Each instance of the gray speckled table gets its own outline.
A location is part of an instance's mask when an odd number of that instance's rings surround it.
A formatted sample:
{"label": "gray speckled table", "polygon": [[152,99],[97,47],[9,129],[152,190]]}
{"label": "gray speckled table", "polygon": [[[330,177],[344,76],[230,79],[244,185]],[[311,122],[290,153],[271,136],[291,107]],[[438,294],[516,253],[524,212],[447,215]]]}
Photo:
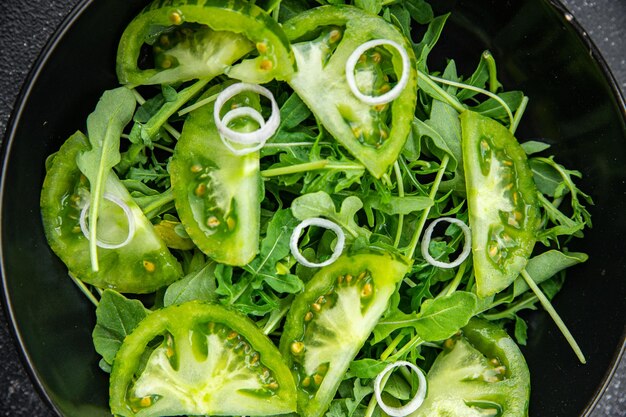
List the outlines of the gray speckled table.
{"label": "gray speckled table", "polygon": [[[8,43],[6,36],[0,36],[0,131],[3,137],[15,99],[31,65],[50,36],[77,0],[2,0],[3,9],[0,15],[0,26],[3,32],[14,34],[19,42]],[[610,66],[623,93],[626,94],[626,0],[562,0],[585,29],[588,35],[597,45]],[[19,359],[13,339],[9,332],[4,314],[0,313],[0,416],[22,417],[29,416],[45,417],[54,415],[36,393]],[[626,417],[626,358],[623,358],[607,390],[594,410],[589,417]]]}

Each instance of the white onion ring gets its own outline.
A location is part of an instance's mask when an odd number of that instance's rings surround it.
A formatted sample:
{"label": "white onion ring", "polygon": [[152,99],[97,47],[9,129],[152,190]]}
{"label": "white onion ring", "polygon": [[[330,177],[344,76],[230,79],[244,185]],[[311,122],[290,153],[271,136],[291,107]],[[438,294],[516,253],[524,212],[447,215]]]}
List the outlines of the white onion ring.
{"label": "white onion ring", "polygon": [[[461,220],[451,217],[441,217],[431,223],[426,230],[421,244],[421,251],[424,258],[431,265],[446,269],[453,268],[461,264],[468,256],[471,250],[471,233],[469,227]],[[465,240],[462,252],[455,261],[448,263],[436,260],[429,254],[429,246],[434,228],[440,221],[446,221],[458,225],[463,231]]]}
{"label": "white onion ring", "polygon": [[[427,386],[426,378],[422,370],[412,363],[405,361],[397,361],[387,366],[376,378],[374,384],[374,390],[376,399],[378,404],[383,411],[390,416],[395,417],[404,417],[416,411],[422,404],[426,396]],[[399,407],[390,407],[383,402],[381,395],[382,390],[381,387],[382,379],[395,368],[402,366],[407,366],[413,370],[418,376],[418,389],[415,396],[406,405]]]}
{"label": "white onion ring", "polygon": [[[227,126],[233,119],[244,116],[247,116],[253,119],[259,124],[261,128],[266,124],[264,119],[260,112],[253,108],[249,107],[241,107],[229,111],[222,119],[222,123]],[[239,156],[248,154],[259,150],[265,145],[266,139],[251,147],[236,148],[232,145],[230,140],[226,137],[220,134],[220,138],[225,147],[226,147],[234,154]]]}
{"label": "white onion ring", "polygon": [[[96,239],[97,246],[106,249],[117,249],[127,245],[131,241],[134,236],[136,229],[135,219],[129,206],[117,196],[109,193],[104,193],[103,198],[112,202],[117,205],[123,210],[128,222],[128,234],[126,238],[122,243],[116,244],[112,244],[100,241],[99,239]],[[88,202],[82,209],[80,216],[79,222],[81,230],[84,236],[89,240],[89,229],[87,226],[86,219],[90,206],[90,202]]]}
{"label": "white onion ring", "polygon": [[[267,89],[259,85],[246,83],[238,83],[230,86],[223,90],[218,96],[214,105],[214,121],[220,134],[232,142],[247,145],[255,145],[266,142],[276,131],[280,123],[280,112],[277,104],[271,92]],[[251,91],[259,94],[267,98],[271,101],[271,114],[268,120],[257,131],[244,133],[235,131],[229,128],[220,117],[220,113],[222,108],[227,101],[245,91]]]}
{"label": "white onion ring", "polygon": [[[303,221],[295,227],[290,239],[290,248],[292,254],[301,265],[312,268],[323,267],[331,264],[337,260],[343,251],[345,244],[345,234],[339,225],[333,222],[322,218],[310,218]],[[337,241],[335,248],[331,257],[325,261],[320,263],[314,263],[307,260],[300,252],[298,246],[298,240],[303,229],[310,226],[316,226],[331,230],[337,235]]]}
{"label": "white onion ring", "polygon": [[[394,100],[402,93],[408,83],[411,66],[408,54],[403,46],[391,40],[385,39],[377,39],[366,42],[362,44],[354,50],[347,60],[345,69],[347,82],[353,94],[361,101],[371,106],[385,104]],[[354,72],[355,67],[362,54],[368,50],[381,45],[388,45],[394,48],[400,53],[402,60],[402,74],[396,86],[386,93],[379,96],[371,96],[363,94],[357,87]]]}

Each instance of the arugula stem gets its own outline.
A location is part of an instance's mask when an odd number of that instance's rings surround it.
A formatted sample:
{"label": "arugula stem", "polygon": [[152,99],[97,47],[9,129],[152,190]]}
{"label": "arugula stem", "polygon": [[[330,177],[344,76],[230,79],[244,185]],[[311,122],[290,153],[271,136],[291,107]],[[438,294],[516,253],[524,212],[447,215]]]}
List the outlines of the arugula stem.
{"label": "arugula stem", "polygon": [[[404,254],[411,259],[413,258],[417,245],[430,211],[431,207],[428,207],[423,211],[418,223],[418,225],[414,233],[410,244]],[[429,198],[434,201],[447,166],[449,159],[449,155],[445,154],[443,158],[435,179],[433,183],[429,194]]]}
{"label": "arugula stem", "polygon": [[177,93],[175,100],[166,102],[150,119],[149,121],[142,126],[142,137],[146,136],[151,139],[157,136],[159,130],[178,109],[201,91],[207,84],[211,78],[209,77],[197,81],[193,84]]}
{"label": "arugula stem", "polygon": [[452,96],[448,93],[442,88],[433,81],[436,77],[431,76],[422,72],[418,70],[418,78],[421,78],[427,85],[433,89],[451,106],[460,113],[466,110],[462,103],[459,102],[457,98]]}
{"label": "arugula stem", "polygon": [[155,143],[152,143],[153,147],[166,151],[170,153],[174,153],[174,149],[167,147],[166,146]]}
{"label": "arugula stem", "polygon": [[522,117],[526,109],[529,99],[527,96],[523,96],[523,98],[520,104],[515,113],[510,130],[512,134],[514,134],[518,127]]}
{"label": "arugula stem", "polygon": [[146,206],[141,208],[148,219],[152,219],[157,214],[157,210],[161,207],[173,201],[174,201],[174,197],[173,193],[172,188],[168,188],[167,190],[162,193],[159,197],[152,201]]}
{"label": "arugula stem", "polygon": [[[396,179],[398,187],[398,193],[399,197],[404,197],[405,193],[404,192],[404,186],[401,172],[399,164],[397,159],[394,164],[394,172],[396,176]],[[398,224],[394,243],[394,247],[398,248],[402,234],[403,228],[404,218],[404,214],[398,214]]]}
{"label": "arugula stem", "polygon": [[195,103],[191,105],[186,107],[178,112],[178,116],[182,116],[189,113],[210,103],[216,100],[219,95],[220,94],[215,94],[208,97],[198,101]]}
{"label": "arugula stem", "polygon": [[272,168],[261,171],[261,175],[265,178],[284,175],[288,175],[297,173],[323,169],[329,164],[330,160],[320,160],[311,162],[288,166],[286,167]]}
{"label": "arugula stem", "polygon": [[418,336],[420,335],[416,335],[400,349],[391,356],[389,358],[390,361],[395,362],[401,358],[409,352],[414,349],[425,342]]}
{"label": "arugula stem", "polygon": [[331,145],[331,143],[329,142],[318,142],[320,143],[312,142],[292,142],[288,143],[266,143],[263,148],[283,148],[300,147],[304,147],[320,145]]}
{"label": "arugula stem", "polygon": [[489,91],[495,94],[499,86],[499,83],[497,79],[497,72],[496,63],[494,58],[490,51],[484,51],[482,55],[487,63],[487,67],[489,75]]}
{"label": "arugula stem", "polygon": [[404,339],[404,335],[402,334],[398,334],[383,352],[381,353],[380,358],[382,361],[386,361],[389,356],[393,353],[400,342]]}
{"label": "arugula stem", "polygon": [[481,93],[490,97],[497,101],[503,108],[506,112],[511,124],[510,131],[513,127],[514,117],[510,108],[503,99],[496,94],[484,89],[476,87],[466,84],[452,81],[442,78],[430,75],[430,79],[438,82],[456,87],[465,89]]}
{"label": "arugula stem", "polygon": [[539,300],[542,305],[551,317],[571,347],[581,363],[585,365],[586,361],[585,356],[577,343],[565,324],[547,298],[525,269],[520,272],[528,286]]}
{"label": "arugula stem", "polygon": [[459,285],[462,279],[466,269],[467,261],[465,261],[460,264],[454,279],[448,288],[445,295],[449,296],[453,294],[455,292]]}
{"label": "arugula stem", "polygon": [[99,303],[99,302],[92,293],[83,282],[76,278],[72,273],[68,273],[69,276],[78,288],[94,305],[94,306],[98,307]]}

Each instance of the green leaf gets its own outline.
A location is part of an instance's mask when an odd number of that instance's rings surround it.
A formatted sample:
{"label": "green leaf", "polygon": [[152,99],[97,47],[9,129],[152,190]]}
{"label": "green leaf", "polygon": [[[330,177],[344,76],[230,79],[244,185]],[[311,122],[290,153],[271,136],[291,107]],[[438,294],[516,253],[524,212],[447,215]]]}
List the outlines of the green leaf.
{"label": "green leaf", "polygon": [[431,20],[422,40],[418,44],[414,45],[414,51],[418,61],[418,70],[427,72],[427,64],[426,62],[429,54],[432,50],[440,37],[446,22],[450,14],[450,13],[436,17]]}
{"label": "green leaf", "polygon": [[205,266],[198,270],[189,274],[180,280],[175,282],[168,287],[164,295],[164,307],[175,304],[180,304],[188,301],[197,300],[211,302],[217,301],[215,270],[216,262],[208,262]]}
{"label": "green leaf", "polygon": [[527,329],[528,327],[526,323],[523,319],[516,315],[515,318],[515,322],[514,335],[516,340],[519,345],[525,346],[527,343]]}
{"label": "green leaf", "polygon": [[520,144],[522,145],[521,146],[527,155],[531,155],[537,153],[539,153],[551,147],[552,146],[548,144],[543,142],[531,140]]}
{"label": "green leaf", "polygon": [[97,246],[97,220],[104,193],[104,184],[113,167],[121,160],[120,151],[120,138],[124,128],[132,119],[136,103],[133,93],[124,86],[113,90],[106,91],[100,99],[94,111],[87,117],[87,134],[91,146],[90,150],[80,153],[77,158],[77,164],[82,173],[90,180],[90,206],[89,210],[90,228],[90,253],[93,271],[98,271]]}
{"label": "green leaf", "polygon": [[92,334],[93,341],[95,349],[109,365],[113,364],[114,358],[122,343],[125,337],[133,331],[142,319],[146,317],[149,313],[140,301],[136,300],[131,300],[116,292],[111,290],[105,290],[102,295],[101,299],[96,310],[97,322]]}
{"label": "green leaf", "polygon": [[[557,250],[550,250],[530,259],[526,266],[526,271],[538,285],[552,277],[559,272],[572,266],[585,262],[588,258],[588,254],[577,252],[572,252],[564,253]],[[513,286],[514,292],[514,298],[528,290],[528,286],[522,277],[518,277],[514,282]]]}
{"label": "green leaf", "polygon": [[299,220],[304,220],[315,217],[324,217],[336,223],[348,232],[347,239],[353,239],[362,236],[369,239],[371,233],[368,229],[358,226],[355,220],[355,215],[363,206],[361,199],[353,195],[344,199],[339,212],[337,212],[334,202],[326,192],[320,191],[319,192],[306,194],[295,199],[292,203],[291,209],[293,216]]}
{"label": "green leaf", "polygon": [[251,279],[255,282],[255,286],[258,287],[264,282],[268,284],[271,288],[278,292],[295,293],[300,291],[304,287],[302,282],[296,275],[279,273],[277,266],[278,262],[290,255],[290,238],[298,222],[289,209],[277,210],[268,226],[266,235],[262,241],[259,255],[243,268],[251,275]]}
{"label": "green leaf", "polygon": [[[493,98],[489,98],[480,104],[469,108],[473,111],[494,119],[508,119],[508,114],[499,101],[498,101]],[[524,95],[521,91],[511,91],[498,94],[498,97],[502,99],[510,109],[513,114],[523,100]]]}
{"label": "green leaf", "polygon": [[297,94],[293,93],[284,103],[280,110],[281,121],[280,122],[279,131],[285,129],[292,129],[298,126],[308,118],[311,114],[310,110]]}
{"label": "green leaf", "polygon": [[365,379],[370,379],[374,378],[384,370],[388,363],[380,360],[367,358],[363,359],[357,360],[352,361],[347,375],[347,378],[355,377]]}
{"label": "green leaf", "polygon": [[444,340],[452,336],[461,328],[467,324],[476,311],[477,298],[473,293],[458,291],[453,294],[433,299],[426,300],[422,305],[419,313],[408,314],[398,311],[382,319],[374,330],[375,338],[374,343],[383,339],[395,330],[407,327],[413,327],[421,339],[428,342]]}
{"label": "green leaf", "polygon": [[404,6],[411,16],[417,23],[422,24],[427,24],[433,20],[434,14],[431,5],[424,0],[404,0]]}
{"label": "green leaf", "polygon": [[370,13],[375,15],[379,14],[382,8],[382,0],[354,0],[354,5]]}
{"label": "green leaf", "polygon": [[387,214],[394,215],[400,214],[405,215],[418,211],[424,210],[433,206],[433,202],[430,198],[423,196],[407,196],[403,197],[393,196],[386,198],[380,195],[375,195],[373,196],[369,196],[366,200],[366,204],[377,210],[381,211]]}

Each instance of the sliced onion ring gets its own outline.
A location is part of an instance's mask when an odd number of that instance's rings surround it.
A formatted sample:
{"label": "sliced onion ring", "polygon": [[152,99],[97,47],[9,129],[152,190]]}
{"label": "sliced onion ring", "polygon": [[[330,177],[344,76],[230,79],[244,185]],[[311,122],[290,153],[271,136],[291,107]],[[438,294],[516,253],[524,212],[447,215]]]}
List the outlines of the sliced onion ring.
{"label": "sliced onion ring", "polygon": [[[267,89],[259,85],[246,83],[238,83],[230,86],[223,90],[217,98],[214,107],[214,120],[219,133],[232,142],[247,145],[255,145],[266,142],[276,131],[280,123],[280,112],[277,104],[271,92]],[[229,128],[224,121],[220,116],[222,108],[227,101],[245,91],[251,91],[259,94],[269,99],[271,103],[271,114],[268,120],[257,131],[244,133],[235,131]]]}
{"label": "sliced onion ring", "polygon": [[[351,90],[356,97],[361,101],[371,106],[385,104],[394,100],[402,93],[408,83],[411,66],[408,54],[403,46],[391,40],[385,39],[377,39],[366,42],[362,44],[354,50],[347,60],[345,69],[346,75],[346,79]],[[355,67],[361,55],[368,50],[381,45],[388,45],[393,47],[400,53],[402,60],[402,75],[394,88],[384,94],[377,96],[371,96],[363,94],[357,87],[354,73]]]}
{"label": "sliced onion ring", "polygon": [[[323,267],[331,264],[337,260],[343,251],[345,243],[345,234],[339,225],[331,221],[320,218],[310,218],[303,221],[295,227],[290,239],[290,248],[292,254],[301,265],[312,268]],[[331,257],[325,261],[320,263],[314,263],[307,260],[299,251],[298,242],[300,235],[304,228],[309,227],[310,226],[316,226],[331,230],[337,235],[337,241],[335,248]]]}
{"label": "sliced onion ring", "polygon": [[[131,241],[134,236],[136,229],[135,219],[129,206],[117,196],[109,193],[104,193],[103,198],[112,202],[117,205],[123,210],[128,222],[128,234],[125,240],[118,244],[112,244],[100,241],[98,238],[96,244],[100,247],[106,249],[117,249],[127,245]],[[89,229],[87,226],[86,218],[90,207],[90,202],[88,202],[82,209],[80,216],[79,222],[81,230],[84,236],[89,240]]]}
{"label": "sliced onion ring", "polygon": [[[471,250],[471,233],[469,227],[461,220],[451,217],[441,217],[432,222],[425,231],[421,246],[421,251],[424,258],[429,264],[442,268],[453,268],[459,266],[468,256]],[[438,261],[431,256],[429,252],[429,246],[434,228],[440,221],[446,221],[458,225],[461,229],[463,231],[465,240],[462,252],[455,261],[449,263]]]}
{"label": "sliced onion ring", "polygon": [[[422,404],[426,396],[427,386],[426,378],[422,370],[412,363],[405,361],[398,361],[388,365],[376,378],[374,384],[374,390],[376,399],[378,404],[383,411],[390,416],[395,417],[404,417],[416,411]],[[414,397],[406,404],[400,407],[391,407],[385,404],[381,397],[382,387],[382,379],[395,368],[401,366],[407,366],[413,370],[418,376],[418,389]]]}
{"label": "sliced onion ring", "polygon": [[[253,108],[249,107],[241,107],[229,111],[222,119],[222,124],[227,125],[233,120],[239,117],[247,116],[255,120],[259,124],[261,128],[266,124],[264,119],[260,112]],[[265,145],[265,140],[251,147],[234,147],[228,138],[220,134],[220,138],[222,142],[233,154],[241,156],[257,151]]]}

